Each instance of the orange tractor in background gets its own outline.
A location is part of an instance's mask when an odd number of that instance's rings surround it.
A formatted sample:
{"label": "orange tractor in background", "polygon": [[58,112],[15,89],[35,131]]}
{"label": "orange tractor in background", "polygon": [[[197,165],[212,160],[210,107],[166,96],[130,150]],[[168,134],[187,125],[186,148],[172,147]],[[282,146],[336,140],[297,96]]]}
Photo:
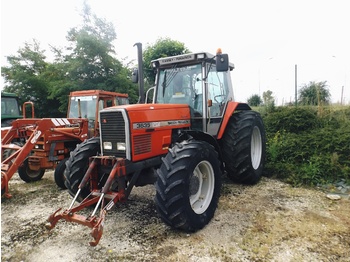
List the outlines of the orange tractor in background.
{"label": "orange tractor in background", "polygon": [[8,192],[8,182],[17,170],[20,178],[26,182],[31,182],[40,180],[47,169],[55,169],[54,176],[56,184],[61,188],[65,188],[63,173],[65,169],[65,164],[71,152],[75,149],[76,145],[89,138],[94,137],[99,135],[99,110],[112,106],[128,104],[128,95],[118,93],[99,90],[88,90],[71,92],[69,98],[67,118],[46,118],[40,119],[34,118],[18,119],[13,121],[7,132],[2,138],[1,145],[2,149],[1,160],[1,186],[2,194],[6,197],[12,197]]}
{"label": "orange tractor in background", "polygon": [[[251,110],[247,104],[234,101],[230,72],[235,66],[228,61],[228,55],[218,51],[216,55],[204,52],[187,54],[163,58],[152,61],[152,66],[157,73],[155,86],[153,90],[153,102],[148,104],[143,91],[142,62],[142,45],[137,42],[138,52],[140,95],[139,104],[110,107],[100,111],[100,138],[87,139],[76,147],[67,161],[65,176],[65,184],[73,198],[69,207],[63,211],[59,209],[49,216],[47,228],[53,228],[60,219],[81,224],[92,228],[93,241],[89,245],[96,246],[102,236],[104,220],[107,212],[117,204],[127,201],[133,187],[154,184],[156,192],[155,203],[160,218],[169,226],[189,232],[201,229],[212,219],[218,204],[221,186],[221,178],[224,173],[233,181],[252,184],[257,183],[262,175],[265,158],[265,130],[260,114]],[[94,207],[92,213],[86,217],[77,213],[89,205]]]}

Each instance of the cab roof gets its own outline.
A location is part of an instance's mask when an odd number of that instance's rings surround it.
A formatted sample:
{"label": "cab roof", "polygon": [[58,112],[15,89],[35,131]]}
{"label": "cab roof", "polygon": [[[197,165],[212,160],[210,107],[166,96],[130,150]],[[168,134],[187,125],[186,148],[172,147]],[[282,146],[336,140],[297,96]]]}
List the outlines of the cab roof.
{"label": "cab roof", "polygon": [[[160,67],[172,64],[181,63],[189,63],[197,61],[209,61],[211,60],[216,61],[216,55],[206,52],[199,52],[195,53],[191,53],[174,56],[160,58],[155,60],[152,60],[151,63],[156,67]],[[233,68],[234,70],[234,64],[229,62],[230,72]]]}

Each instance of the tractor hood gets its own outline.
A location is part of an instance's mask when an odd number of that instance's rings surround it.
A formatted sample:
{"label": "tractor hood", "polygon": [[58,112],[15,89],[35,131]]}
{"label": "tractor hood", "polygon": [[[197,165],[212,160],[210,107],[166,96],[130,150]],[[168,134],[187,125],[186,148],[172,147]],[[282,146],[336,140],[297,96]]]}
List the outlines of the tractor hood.
{"label": "tractor hood", "polygon": [[122,108],[126,110],[128,114],[131,124],[137,123],[141,123],[157,121],[177,121],[188,120],[188,124],[191,119],[189,106],[184,104],[135,104],[131,105],[126,105],[114,107],[107,108],[102,111],[106,112],[110,110],[120,109]]}

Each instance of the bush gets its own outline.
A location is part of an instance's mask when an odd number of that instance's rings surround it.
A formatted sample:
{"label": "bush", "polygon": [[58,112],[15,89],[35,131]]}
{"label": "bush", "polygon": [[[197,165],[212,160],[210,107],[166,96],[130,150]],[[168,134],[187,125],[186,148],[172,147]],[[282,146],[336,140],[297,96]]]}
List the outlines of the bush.
{"label": "bush", "polygon": [[341,179],[345,179],[350,182],[350,108],[334,111],[328,109],[323,111],[321,116],[315,108],[277,108],[274,112],[263,115],[267,136],[267,160],[265,172],[269,175],[285,180],[295,185],[315,185],[337,181]]}
{"label": "bush", "polygon": [[268,133],[274,133],[280,131],[284,131],[294,133],[299,133],[305,131],[311,130],[317,127],[319,123],[317,117],[317,111],[297,107],[299,108],[280,107],[273,112],[266,115],[264,119],[266,129]]}

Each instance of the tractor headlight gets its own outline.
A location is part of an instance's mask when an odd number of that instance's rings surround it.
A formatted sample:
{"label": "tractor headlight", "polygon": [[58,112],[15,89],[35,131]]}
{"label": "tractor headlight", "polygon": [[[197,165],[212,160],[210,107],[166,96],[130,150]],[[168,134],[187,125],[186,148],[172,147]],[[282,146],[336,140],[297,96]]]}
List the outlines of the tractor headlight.
{"label": "tractor headlight", "polygon": [[120,151],[126,151],[126,146],[125,142],[118,142],[117,145],[117,150]]}
{"label": "tractor headlight", "polygon": [[112,150],[112,143],[110,142],[103,142],[103,148],[106,150]]}

